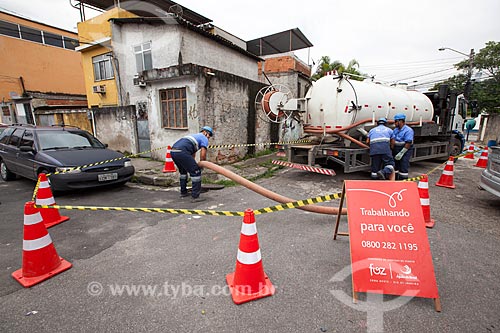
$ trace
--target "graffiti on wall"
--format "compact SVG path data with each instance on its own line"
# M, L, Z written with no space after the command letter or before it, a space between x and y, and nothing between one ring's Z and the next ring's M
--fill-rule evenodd
M192 120L197 119L199 115L198 116L198 111L196 105L196 104L189 106L188 118Z

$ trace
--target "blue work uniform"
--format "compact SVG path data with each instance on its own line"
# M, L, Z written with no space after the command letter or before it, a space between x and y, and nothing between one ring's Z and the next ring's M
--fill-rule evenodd
M172 145L171 155L172 159L178 168L180 175L180 181L181 195L185 196L187 193L187 185L188 179L187 172L190 175L192 183L192 198L198 198L201 192L201 171L194 157L194 155L199 149L208 147L208 140L204 134L200 133L188 135L180 139Z
M407 143L413 144L414 136L414 132L412 128L406 125L401 128L396 127L393 131L395 143L393 150L393 156L396 156L402 149L405 145ZM413 146L411 146L408 150L399 161L395 160L396 175L396 179L401 180L408 179L409 172L410 158L412 154Z
M368 135L370 147L371 167L371 179L378 179L377 173L381 170L385 178L388 178L390 174L394 171L394 161L390 146L390 141L393 137L393 130L383 124L380 124L369 131Z

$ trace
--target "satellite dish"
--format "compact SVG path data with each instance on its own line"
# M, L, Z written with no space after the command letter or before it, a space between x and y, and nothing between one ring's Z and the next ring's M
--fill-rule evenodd
M176 4L169 7L168 12L173 14L179 17L182 17L183 13L182 5L181 7L179 4Z

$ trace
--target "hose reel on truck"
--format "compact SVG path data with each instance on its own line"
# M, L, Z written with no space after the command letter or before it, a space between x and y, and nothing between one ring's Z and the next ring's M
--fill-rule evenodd
M274 84L260 89L255 98L255 104L258 116L263 120L267 122L280 123L290 118L294 110L286 110L285 106L293 97L289 88L280 84Z

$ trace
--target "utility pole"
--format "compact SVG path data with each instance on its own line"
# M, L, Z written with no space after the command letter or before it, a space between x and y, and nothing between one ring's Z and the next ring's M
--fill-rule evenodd
M469 58L467 75L467 79L464 90L464 98L468 103L469 99L472 87L472 81L471 81L473 65L474 55L474 48L470 50Z
M448 50L458 53L467 57L468 57L468 63L467 78L464 89L464 98L468 103L469 99L472 87L472 74L474 54L474 49L470 49L470 54L467 54L449 47L442 47L437 50L441 51Z

